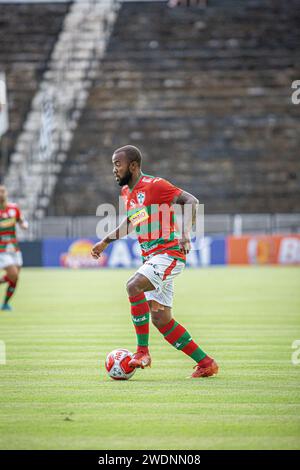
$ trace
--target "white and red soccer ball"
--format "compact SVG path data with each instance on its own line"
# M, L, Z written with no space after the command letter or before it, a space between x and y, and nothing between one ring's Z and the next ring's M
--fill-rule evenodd
M128 365L129 362L132 358L132 353L126 349L115 349L108 354L106 358L105 365L107 371L110 377L115 380L127 380L131 378L135 373L136 369Z

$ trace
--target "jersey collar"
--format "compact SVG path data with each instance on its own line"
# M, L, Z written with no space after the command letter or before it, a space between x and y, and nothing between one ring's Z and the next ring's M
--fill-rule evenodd
M137 186L140 182L143 176L144 176L143 172L141 172L141 174L139 178L133 187L130 189L130 188L128 185L129 191L131 194L133 191Z

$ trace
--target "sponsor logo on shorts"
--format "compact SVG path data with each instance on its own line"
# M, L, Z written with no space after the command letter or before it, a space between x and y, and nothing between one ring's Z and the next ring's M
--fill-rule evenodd
M161 277L162 275L162 273L159 273L157 270L157 264L151 263L153 262L149 262L147 263L148 265L153 267L153 272L156 276Z

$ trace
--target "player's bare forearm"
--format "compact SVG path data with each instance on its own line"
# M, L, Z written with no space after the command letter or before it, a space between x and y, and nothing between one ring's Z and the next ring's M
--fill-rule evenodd
M187 205L191 207L191 212L189 211L186 212L184 219L183 233L187 235L189 234L192 228L196 221L197 212L198 204L199 206L199 201L196 197L189 193L185 191L184 191L178 196L177 196L173 202L174 204L178 204L183 206Z
M29 226L28 221L22 218L22 219L19 220L19 225L23 230L27 230Z
M129 222L127 218L125 218L118 227L105 237L103 240L105 243L109 244L114 241L122 238L132 231L133 227L131 223Z
M130 222L129 223L127 218L126 217L116 229L111 232L105 237L100 241L94 245L91 251L91 255L96 259L100 257L102 252L106 249L108 245L114 241L124 237L125 236L133 230L132 224Z
M196 197L189 193L184 190L181 194L174 199L173 203L176 204L182 205L183 207L187 205L191 207L191 211L183 211L182 228L182 237L180 243L182 251L186 254L190 251L191 247L190 234L192 228L196 221L197 212L198 204L199 206L199 201Z

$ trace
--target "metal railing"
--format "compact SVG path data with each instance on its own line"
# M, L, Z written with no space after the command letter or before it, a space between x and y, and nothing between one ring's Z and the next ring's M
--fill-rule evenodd
M293 214L226 214L204 215L204 225L205 235L228 235L261 234L300 233L300 213ZM97 237L96 232L96 227L101 218L94 216L80 216L76 217L47 217L43 219L30 221L29 229L26 233L20 230L18 232L20 240L35 240L54 237L69 238L92 238Z

